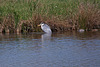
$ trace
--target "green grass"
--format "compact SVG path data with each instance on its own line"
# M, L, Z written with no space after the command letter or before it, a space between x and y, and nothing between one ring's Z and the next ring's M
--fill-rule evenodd
M70 14L73 14L77 11L75 11L77 7L79 4L79 2L85 2L89 1L90 2L91 0L82 0L84 1L80 0L37 0L35 1L31 0L28 2L27 3L28 0L14 0L16 1L12 0L7 0L5 1L1 0L0 5L0 14L1 16L5 16L9 14L15 14L13 15L17 18L15 19L21 20L25 20L29 18L30 16L31 18L33 13L37 13L42 15L53 16L51 15L58 16L60 15L66 17L66 16L70 16ZM92 0L92 2L91 3L100 3L100 1L98 0Z
M0 17L8 16L9 15L13 15L14 17L15 23L17 27L17 24L22 20L28 20L28 19L33 17L35 13L35 15L41 15L42 17L46 17L50 19L50 18L55 17L60 20L66 20L73 17L78 11L78 5L79 7L80 3L84 3L84 5L88 3L88 2L92 4L97 5L97 4L100 5L100 0L0 0ZM100 6L98 6L97 9L100 9ZM84 27L84 24L83 25Z

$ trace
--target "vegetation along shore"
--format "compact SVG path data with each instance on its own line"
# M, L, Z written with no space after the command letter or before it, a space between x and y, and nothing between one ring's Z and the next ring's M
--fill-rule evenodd
M75 30L84 29L86 31L96 31L100 29L100 0L0 0L0 33L4 32L9 33L17 33L24 32L22 33L29 32L37 32L41 31L40 27L36 26L41 22L44 22L48 24L54 32L61 31Z

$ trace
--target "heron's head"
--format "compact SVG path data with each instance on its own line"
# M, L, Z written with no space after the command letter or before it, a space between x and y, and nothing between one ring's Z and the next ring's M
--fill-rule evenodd
M37 26L44 26L46 24L42 22Z

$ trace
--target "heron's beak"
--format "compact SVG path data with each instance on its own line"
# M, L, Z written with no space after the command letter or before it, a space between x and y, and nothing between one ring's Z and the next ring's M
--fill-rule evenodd
M40 24L37 26L42 26Z

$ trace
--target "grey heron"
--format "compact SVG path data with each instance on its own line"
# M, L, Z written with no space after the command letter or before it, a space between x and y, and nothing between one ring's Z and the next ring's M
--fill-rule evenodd
M42 22L43 23L41 23L37 26L41 26L41 29L46 33L52 33L52 32L49 26L46 24Z

